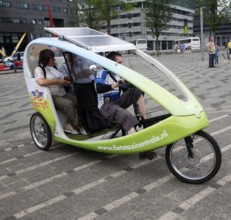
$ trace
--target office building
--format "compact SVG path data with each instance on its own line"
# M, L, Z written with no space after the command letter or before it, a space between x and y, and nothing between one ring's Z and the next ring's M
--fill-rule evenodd
M118 18L113 19L111 22L111 35L127 40L132 42L137 39L146 39L148 42L148 48L151 50L155 49L155 39L152 35L151 31L146 27L145 22L145 14L144 9L146 0L133 0L137 3L135 8L131 11L129 13L125 12L120 14ZM159 38L161 50L172 50L174 46L174 41L178 39L183 38L190 36L193 36L193 20L195 12L195 0L173 0L171 5L172 9L172 17L168 26L168 29L162 32ZM106 32L106 26L102 27L102 32Z
M48 8L46 2L48 1L40 0L0 0L0 49L4 51L8 54L12 51L23 34L23 33L27 33L26 38L23 40L19 50L24 50L25 47L32 39L46 35L44 27L50 26ZM155 40L145 24L145 14L144 12L145 0L133 0L138 4L133 10L128 13L121 13L119 17L111 21L111 34L114 36L119 37L128 41L133 41L137 39L147 39L149 49L154 49L154 45ZM168 30L163 31L159 39L160 41L160 49L165 50L172 50L174 45L174 40L187 36L193 36L194 1L190 0L173 0L172 3L173 14ZM76 18L68 6L68 0L49 0L49 4L55 27L74 26ZM102 31L106 32L106 27L102 27ZM187 31L185 31L185 27L187 24Z
M49 27L50 25L48 9L47 5L47 1L41 0L0 0L0 50L4 51L8 55L10 55L20 39L23 34L26 33L26 37L22 42L20 46L19 50L23 51L27 45L32 39L47 35L44 30L44 27ZM68 7L68 0L49 0L50 11L52 15L54 24L56 27L60 27L73 25L75 17L72 15L71 11Z

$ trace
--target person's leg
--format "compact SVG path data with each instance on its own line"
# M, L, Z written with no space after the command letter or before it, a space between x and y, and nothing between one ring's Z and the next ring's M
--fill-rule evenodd
M213 55L209 54L209 68L212 67L212 62L211 59L212 61L212 56Z
M214 67L214 64L215 54L212 54L212 67Z
M145 96L141 95L138 100L137 102L139 110L139 113L142 115L143 119L147 119L146 111L145 106L144 97Z
M114 123L120 124L125 131L126 133L130 134L136 132L134 127L138 124L138 121L136 117L131 113L125 109L113 103L109 103L103 105L100 111L104 117Z
M112 102L117 105L118 105L122 108L126 109L132 105L137 103L138 104L139 112L145 120L147 118L146 113L145 106L144 97L141 91L135 87L130 89L129 90L121 95L120 98Z
M54 96L53 97L54 104L56 108L60 110L65 112L67 116L69 123L73 123L71 124L77 127L79 125L78 118L76 110L76 102L71 96L70 98L70 93L68 96L67 93L64 97Z
M11 67L14 71L16 73L17 72L16 67L16 65L14 64L12 64Z

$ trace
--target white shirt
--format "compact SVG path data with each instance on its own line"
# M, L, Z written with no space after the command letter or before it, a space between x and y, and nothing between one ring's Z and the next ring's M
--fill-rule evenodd
M57 70L53 67L47 66L46 68L45 66L46 75L46 79L64 79L64 77L62 73ZM60 85L50 85L52 86L48 86L52 95L60 96L64 96L66 93L66 92L64 87ZM35 73L34 75L36 80L40 78L44 78L44 74L42 69L40 68L42 67L36 67L35 69Z

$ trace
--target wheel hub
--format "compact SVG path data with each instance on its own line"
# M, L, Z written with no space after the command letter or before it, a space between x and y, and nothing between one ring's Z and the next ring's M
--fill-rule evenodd
M190 165L194 165L194 166L198 164L199 164L199 163L201 159L201 154L199 150L197 149L192 149L193 156L191 158L188 154L187 156L187 160Z

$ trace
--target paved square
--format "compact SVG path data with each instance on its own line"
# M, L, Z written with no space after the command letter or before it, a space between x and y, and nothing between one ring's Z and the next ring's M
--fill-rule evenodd
M231 208L230 204L231 194L231 148L230 141L231 119L231 62L226 60L221 55L219 67L208 69L208 56L205 52L205 60L201 61L201 53L186 53L182 56L178 54L161 55L158 59L176 74L190 89L197 97L207 113L210 124L206 129L218 142L222 150L223 158L221 169L213 179L202 185L193 185L182 183L171 174L166 165L164 155L165 148L157 149L158 157L154 160L139 160L137 155L109 155L86 151L70 146L54 143L50 151L44 152L37 149L31 139L29 129L29 119L33 112L22 73L12 74L13 73L4 74L0 73L0 88L1 94L0 101L0 123L1 127L0 140L0 220L13 219L95 219L105 220L112 219L137 219L141 220L152 219L170 220L175 219L179 220L218 219L231 219ZM140 65L135 58L130 60L124 60L132 66ZM146 74L145 68L141 69ZM147 77L153 78L152 74Z

